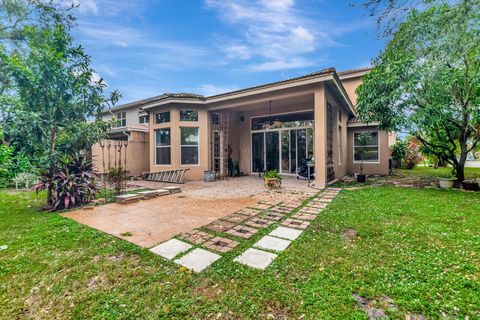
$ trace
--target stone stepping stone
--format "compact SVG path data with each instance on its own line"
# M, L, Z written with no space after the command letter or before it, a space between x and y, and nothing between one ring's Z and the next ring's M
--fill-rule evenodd
M119 204L126 204L136 202L138 202L140 198L139 195L135 194L127 194L125 195L121 195L116 197L116 203Z
M235 223L240 223L250 218L250 216L239 214L234 214L236 213L229 215L225 217L221 218L223 220Z
M192 243L198 244L202 244L207 241L212 239L215 236L199 230L195 229L191 231L186 233L181 234L180 237L181 238Z
M273 236L290 240L294 240L298 238L303 232L303 231L286 227L279 226L268 235Z
M168 186L163 188L163 189L167 190L172 194L177 193L181 193L181 188L177 186Z
M298 219L311 221L316 219L317 215L301 212L298 213L292 216L292 218Z
M283 251L288 248L288 247L291 243L291 241L274 237L268 235L261 238L256 244L255 242L254 247L270 250L277 251Z
M216 261L222 257L217 254L211 252L200 248L197 248L182 257L178 259L174 260L174 262L196 272L200 272L207 268Z
M158 190L154 190L156 191L158 196L160 196L169 195L170 193L170 191L165 189L156 189Z
M258 232L258 229L253 228L240 225L237 225L231 229L226 231L226 233L231 235L247 239L249 238Z
M165 242L150 249L150 251L167 259L170 260L172 259L179 254L188 250L193 246L185 242L176 239L172 239Z
M157 197L158 194L157 191L153 190L147 190L149 191L144 191L138 192L138 194L140 197L140 198L144 200L153 198Z
M256 249L250 248L245 251L244 253L237 257L232 261L234 261L247 266L257 269L263 270L267 268L278 255L271 253Z
M282 219L284 215L282 214L277 213L273 212L269 212L265 214L260 217L263 218L274 221L277 221Z
M236 224L231 222L219 220L217 220L205 226L204 227L204 228L217 232L224 232L234 227Z
M257 218L253 218L245 222L246 225L256 228L263 228L271 225L275 221L265 219Z
M231 250L236 247L239 243L236 241L226 238L219 237L215 237L207 242L203 245L205 248L217 251L223 253L227 252Z
M282 225L289 227L303 230L307 228L310 223L306 221L295 219L293 219L289 218L282 222Z
M244 215L251 216L256 216L261 213L261 211L256 209L250 208L246 208L236 212L234 213Z

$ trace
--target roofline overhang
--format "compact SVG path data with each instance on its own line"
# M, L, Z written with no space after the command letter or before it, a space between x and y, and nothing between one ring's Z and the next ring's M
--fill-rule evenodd
M358 122L354 122L348 123L347 121L347 127L351 128L362 127L377 127L381 124L378 122L372 122L368 123Z
M208 106L210 104L236 99L248 97L261 94L308 85L332 81L335 85L344 100L348 106L348 110L351 115L355 116L355 110L352 103L347 94L336 72L332 71L327 73L319 75L315 75L307 78L288 80L284 82L275 84L269 84L262 86L249 89L241 90L225 94L208 97L203 100L193 99L189 99L167 98L163 100L150 103L143 105L140 109L147 111L150 109L174 103L183 103ZM218 107L208 108L209 110L222 109L222 107ZM233 104L231 107L235 107Z

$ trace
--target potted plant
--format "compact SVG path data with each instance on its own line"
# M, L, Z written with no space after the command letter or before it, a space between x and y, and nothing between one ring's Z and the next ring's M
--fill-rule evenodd
M366 182L366 177L363 173L363 171L364 159L367 151L367 147L365 146L369 145L370 141L371 141L372 137L371 133L367 132L362 132L364 133L359 134L357 142L358 143L358 147L357 149L361 160L360 165L360 174L356 175L357 182L362 183Z
M479 183L478 183L476 178L474 178L470 180L464 180L462 183L463 188L464 190L473 191L478 191L479 189Z
M279 188L281 186L281 182L282 178L280 174L276 171L278 170L271 170L266 172L265 172L263 177L264 177L265 186L269 189Z
M451 176L452 175L445 175L447 176L438 177L439 181L439 184L440 188L445 189L450 189L453 187L456 180L456 178Z

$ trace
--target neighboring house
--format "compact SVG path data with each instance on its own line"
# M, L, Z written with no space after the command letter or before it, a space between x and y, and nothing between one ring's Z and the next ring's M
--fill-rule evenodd
M109 134L112 139L129 139L129 146L137 141L139 133L148 133L148 137L142 138L144 149L127 150L128 169L133 176L141 172L156 172L188 167L187 180L203 180L204 171L215 170L222 176L228 167L244 174L253 174L274 169L285 175L296 175L299 167L311 158L315 158L315 185L322 188L333 180L359 171L360 160L355 138L363 131L372 132L373 138L369 146L364 168L365 174L379 174L384 175L389 173L389 146L395 142L395 135L378 130L377 124L363 124L357 120L355 110L356 98L355 89L362 83L362 78L370 69L358 69L336 73L334 67L303 76L208 97L186 93L165 94L119 106L105 112L104 119L114 117L119 120L119 127L112 130ZM93 150L99 160L98 146Z

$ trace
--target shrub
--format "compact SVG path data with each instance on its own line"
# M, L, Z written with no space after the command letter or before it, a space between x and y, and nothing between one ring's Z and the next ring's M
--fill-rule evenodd
M404 141L397 141L395 144L390 147L391 155L394 160L400 161L406 157L408 150L408 144Z
M421 146L419 142L413 137L411 137L407 142L408 147L407 149L407 153L404 159L405 163L407 169L412 169L419 163L423 160L423 158L420 152Z
M95 198L97 191L95 180L95 174L92 169L92 164L83 157L79 156L77 157L71 157L63 160L52 170L49 173L45 172L42 175L41 182L34 186L34 190L38 192L49 189L52 193L52 201L46 209L57 210L72 208L88 203Z
M106 173L106 177L108 182L113 185L116 194L120 194L124 188L125 187L126 179L126 175L127 171L120 165L115 165L117 166L110 167Z
M280 174L279 174L277 170L269 170L271 171L266 171L263 176L265 180L266 179L273 179L273 178L281 180L282 178Z

